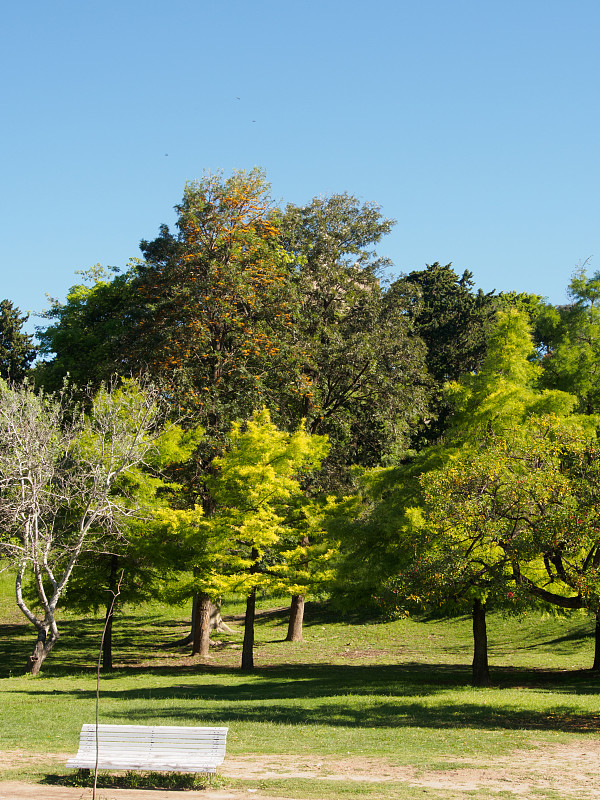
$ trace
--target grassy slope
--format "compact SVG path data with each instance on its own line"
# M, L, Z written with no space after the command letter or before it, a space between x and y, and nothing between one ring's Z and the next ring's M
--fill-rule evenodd
M489 621L490 661L496 686L478 691L469 686L471 649L470 620L432 621L407 620L381 624L340 623L317 606L309 607L304 643L285 643L285 614L266 612L257 625L256 672L250 675L238 672L242 630L220 639L206 665L167 645L186 632L186 610L155 606L121 615L115 630L115 671L102 680L101 718L104 722L183 725L229 724L228 754L300 753L314 759L329 755L386 757L394 763L429 769L462 757L479 764L485 757L536 742L586 736L599 730L597 678L588 671L593 653L592 620L582 614L560 619L532 615L521 621L494 616ZM35 680L21 674L33 640L32 631L14 614L6 580L0 585L0 750L20 750L42 754L42 759L23 768L30 779L38 779L50 770L61 771L48 753L73 752L82 722L94 721L95 667L101 622L65 615L62 620L63 637ZM404 797L404 788L319 784L318 790L303 781L262 781L262 786L280 796L353 796ZM448 798L453 795L440 791L433 797ZM420 796L414 788L406 797Z

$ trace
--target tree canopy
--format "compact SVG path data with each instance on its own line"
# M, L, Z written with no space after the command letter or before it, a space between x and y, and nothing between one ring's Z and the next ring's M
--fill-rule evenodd
M36 384L51 392L60 390L65 380L84 391L89 387L96 389L116 374L127 376L132 370L126 358L123 345L127 337L135 305L135 297L132 286L133 267L124 274L116 274L97 265L79 273L85 281L71 287L64 303L52 299L50 308L44 315L45 319L54 321L43 328L39 328L37 335L40 342L40 351L46 357L37 366L35 372Z
M20 316L20 312L9 300L5 299L0 302L0 378L14 382L20 382L26 375L37 353L37 348L34 343L33 336L22 331L23 324L28 320L28 315Z
M315 198L305 205L275 206L263 171L258 170L216 173L186 184L173 231L164 225L122 272L97 266L86 271L63 303L54 300L38 335L44 359L32 370L38 393L22 387L31 410L38 406L40 420L56 418L60 433L53 439L32 412L41 449L68 440L56 458L89 487L102 472L109 448L92 428L101 397L130 397L132 374L153 382L152 394L188 431L164 446L173 456L162 463L160 478L132 466L110 484L110 502L122 511L109 521L88 526L87 540L102 543L112 530L128 532L86 556L83 546L68 574L68 588L53 576L65 567L85 491L71 494L42 527L68 538L51 538L50 551L63 553L32 582L44 608L60 597L82 608L96 607L112 585L117 567L130 571L121 583L123 599L135 601L156 591L170 600L194 599L204 655L208 649L207 616L210 603L231 590L243 593L248 603L244 666L252 668L253 605L256 591L292 594L294 638L300 638L304 593L326 587L340 605L378 602L400 614L415 609L473 610L478 681L488 680L485 640L486 606L516 612L533 603L598 610L600 548L596 539L598 379L600 274L579 270L571 279L569 305L554 307L537 294L477 291L472 273L435 262L392 280L390 261L376 252L395 224L378 206L344 193ZM26 318L4 300L0 317L0 371L18 391L35 355L31 339L19 330ZM40 633L41 652L57 633L32 611L26 590L18 601ZM15 529L3 539L3 556L16 555L20 533ZM132 508L144 509L144 528L123 521ZM21 426L18 402L6 416ZM125 421L118 419L108 442Z
M497 303L493 292L485 293L480 289L474 292L473 274L466 269L460 277L453 269L451 264L443 265L436 262L424 269L413 271L395 281L390 290L390 295L399 299L410 298L407 310L416 334L422 338L426 347L426 370L431 379L429 390L429 421L422 434L424 443L431 443L443 433L452 411L444 397L444 383L459 380L461 376L479 370L486 353L489 333L493 324ZM422 437L414 437L418 444Z
M412 331L404 305L391 301L381 282L388 261L377 256L374 247L392 228L394 221L384 218L378 205L360 202L351 195L341 194L315 200L303 207L288 205L281 220L282 242L291 259L291 277L298 303L293 322L293 332L299 347L299 358L294 382L282 387L286 415L291 421L305 417L309 431L328 435L332 447L321 476L322 485L329 490L338 490L349 484L348 464L374 465L383 460L393 462L408 445L411 426L425 414L426 383L423 342Z

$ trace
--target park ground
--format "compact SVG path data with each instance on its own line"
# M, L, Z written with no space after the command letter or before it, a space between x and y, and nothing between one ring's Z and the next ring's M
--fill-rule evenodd
M180 791L120 789L99 790L96 795L103 800L167 800L185 797L191 800L236 800L243 797L274 800L278 797L269 788L269 783L306 781L313 784L306 797L319 798L319 785L325 785L329 796L335 796L335 782L340 786L340 796L351 796L352 785L357 787L357 796L365 796L360 787L368 786L368 797L437 797L452 798L473 796L507 798L559 797L600 798L598 767L600 763L600 741L549 746L545 741L526 750L516 750L494 758L487 757L484 764L476 766L471 759L465 759L464 765L454 763L447 769L421 770L417 767L398 767L392 760L373 758L354 759L328 758L318 763L286 754L260 760L252 756L238 756L233 760L228 758L219 772L230 780L228 787L185 792ZM45 786L19 781L1 781L0 798L4 800L78 800L91 795L90 790L77 787ZM34 754L0 753L0 770L35 760ZM56 769L62 766L69 754L56 755ZM292 795L286 793L280 797L303 797L299 788Z
M600 800L600 730L599 675L590 670L593 654L593 619L581 613L561 618L532 613L521 619L492 615L489 621L490 659L494 686L477 690L470 686L470 619L406 619L387 622L355 617L340 618L323 604L309 604L303 643L285 643L285 610L265 599L257 625L256 670L250 674L238 671L242 632L241 608L234 603L223 610L234 633L218 635L208 660L191 659L186 649L172 645L186 630L186 610L157 605L124 611L115 629L115 669L101 678L100 719L105 722L229 726L227 756L216 781L205 789L155 788L141 779L137 789L98 785L97 800L162 800L177 797L229 800L245 797L294 800L366 799L499 800L525 798L529 800ZM95 667L101 620L66 614L62 621L64 635L37 679L21 674L33 634L3 602L0 624L0 800L78 800L91 797L91 789L75 785L64 761L76 751L81 723L93 721L95 705Z

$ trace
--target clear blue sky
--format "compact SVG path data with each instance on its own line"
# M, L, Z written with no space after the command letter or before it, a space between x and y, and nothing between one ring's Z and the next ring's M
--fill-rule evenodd
M533 291L561 304L573 269L591 255L590 271L600 268L599 76L600 4L595 0L383 0L305 0L298 2L263 0L34 0L4 4L0 32L3 120L0 130L2 279L1 293L25 311L46 308L45 292L63 300L78 271L97 263L121 266L139 254L138 241L155 237L160 223L171 224L186 181L201 178L204 170L265 168L276 201L304 204L317 195L346 191L378 204L399 223L378 250L392 259L398 274L438 261L473 271L476 284L484 289Z

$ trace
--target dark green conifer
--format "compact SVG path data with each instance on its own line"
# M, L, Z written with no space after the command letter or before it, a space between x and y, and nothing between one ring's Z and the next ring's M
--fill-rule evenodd
M32 335L22 332L22 326L28 319L28 315L20 316L20 310L14 306L9 300L5 299L0 302L0 377L6 380L18 382L24 379L36 355L37 349L32 340Z

